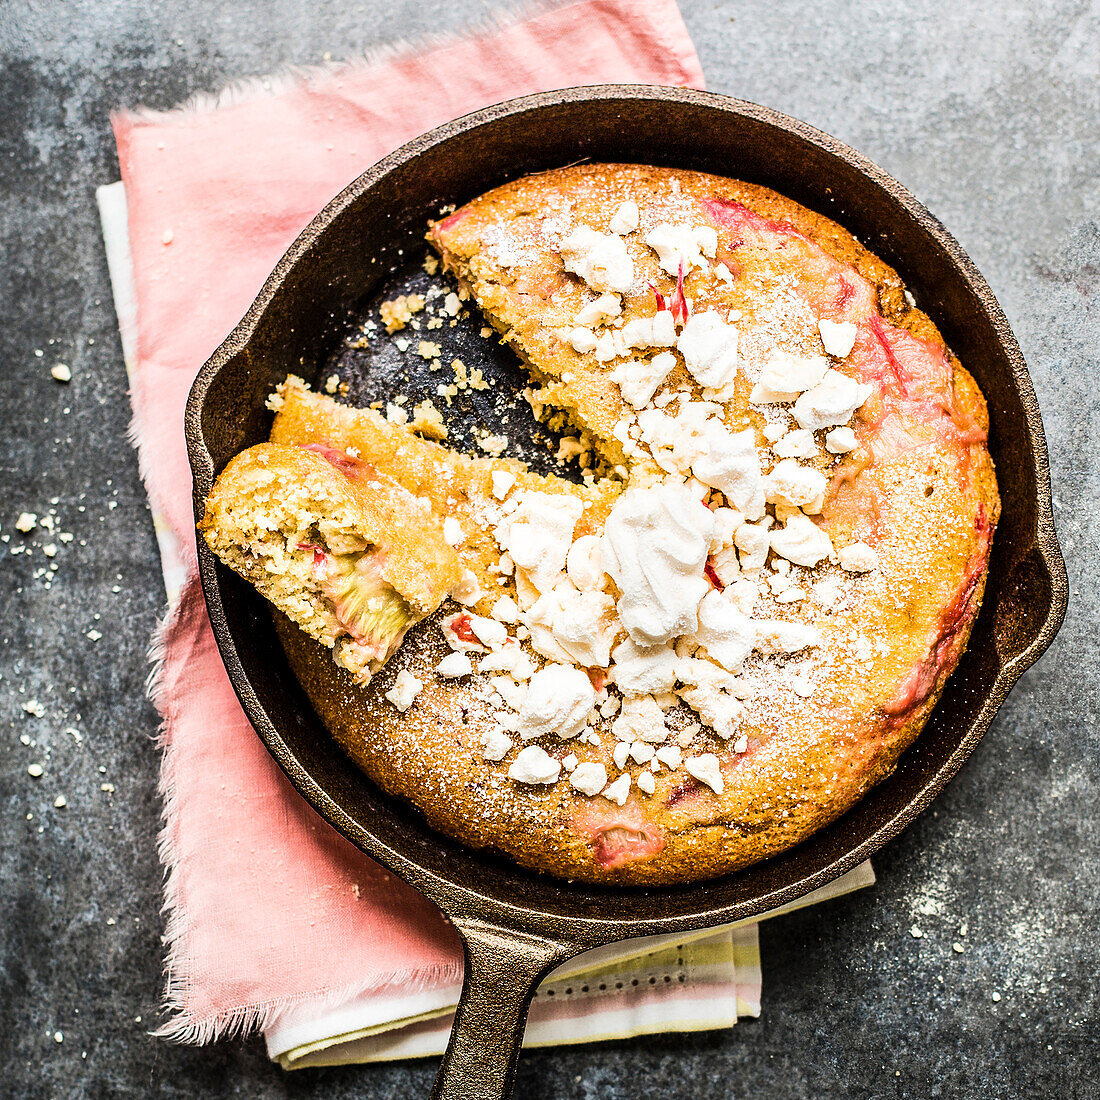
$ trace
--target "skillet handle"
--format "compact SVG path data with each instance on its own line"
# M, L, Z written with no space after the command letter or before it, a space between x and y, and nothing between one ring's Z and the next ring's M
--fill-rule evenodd
M553 968L577 952L577 948L468 918L452 919L463 938L465 959L465 979L449 1041L431 1095L432 1100L506 1100L512 1095L520 1049L529 1008L537 984Z

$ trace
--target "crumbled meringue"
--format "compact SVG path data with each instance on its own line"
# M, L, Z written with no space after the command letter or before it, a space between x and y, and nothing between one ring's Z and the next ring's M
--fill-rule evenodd
M651 645L696 630L698 605L710 586L703 575L714 520L710 510L683 485L667 480L658 487L627 489L612 507L604 529L604 565L622 593L617 607L626 631L640 644Z
M506 550L515 565L525 570L532 583L541 591L552 586L563 569L575 526L583 511L582 500L570 495L560 496L534 492L522 494L519 506L496 527L495 536L502 550Z
M744 523L736 531L734 537L734 545L740 553L740 561L741 569L746 572L753 572L763 567L766 562L770 544L770 528L772 521L770 517L764 517L759 523Z
M626 200L619 205L609 221L608 227L611 232L621 236L631 233L638 228L640 217L639 208L634 200Z
M622 303L619 295L608 292L601 295L593 301L584 306L577 314L574 319L576 325L589 328L622 315Z
M849 427L844 426L834 428L825 435L825 446L830 453L837 454L847 453L855 449L858 444L854 431Z
M569 578L577 589L582 592L593 591L602 587L605 574L602 563L602 537L594 535L587 535L579 537L570 547L567 555L566 568Z
M659 266L671 276L677 276L682 262L685 275L696 267L704 267L705 257L714 258L717 247L717 232L712 226L660 223L652 228L645 236L645 243L657 253Z
M764 489L766 500L770 503L780 503L795 507L812 504L825 491L827 480L824 474L812 467L800 465L795 459L782 459L764 479Z
M755 628L751 619L744 615L721 593L712 589L700 604L698 613L699 629L689 638L692 644L703 647L711 659L729 671L735 671L751 653L756 639Z
M625 324L621 331L624 346L628 348L641 348L654 347L663 348L675 346L677 341L676 325L672 313L667 310L659 310L651 317L641 317L633 318Z
M625 695L650 695L672 690L676 682L676 655L671 646L664 644L649 646L640 646L628 637L618 644L612 652L614 682Z
M653 696L649 694L625 698L619 714L613 722L612 731L615 737L628 746L637 741L658 744L664 741L668 734L663 712Z
M759 519L764 513L764 484L753 429L749 428L733 433L717 418L710 418L703 425L700 452L691 464L692 474L705 485L719 489L734 506L750 519Z
M447 679L460 678L470 674L473 670L472 662L466 653L454 651L440 660L435 669L438 676Z
M832 553L833 547L828 534L805 515L796 513L789 516L784 527L772 532L770 536L771 550L797 565L812 567Z
M662 352L647 360L632 360L618 364L612 369L612 378L618 385L624 400L636 409L644 409L676 364L675 356L670 352Z
M635 279L634 264L621 237L614 234L602 234L584 225L575 228L561 243L560 252L566 270L578 275L593 289L600 292L624 292L630 289Z
M689 757L684 762L684 767L691 776L709 787L717 794L722 794L724 789L724 782L718 758L714 753L705 753Z
M687 321L677 341L677 349L681 354L689 371L701 386L721 390L735 379L738 367L738 330L714 311L694 313Z
M817 453L817 446L812 432L805 429L793 429L785 434L774 443L772 449L776 456L782 458L813 458Z
M870 396L873 389L871 385L858 382L837 370L829 369L822 380L814 387L800 395L794 405L793 414L800 427L811 430L846 424L853 414Z
M569 781L571 786L589 797L593 797L601 792L607 784L607 771L602 763L579 763L570 774Z
M604 797L620 806L624 805L629 793L630 788L632 781L629 773L623 773L602 792Z
M824 348L828 354L837 358L844 359L851 353L857 334L857 326L851 322L835 322L825 319L819 319L818 324L819 331Z
M508 775L513 781L530 785L550 785L558 780L561 770L560 762L553 758L541 747L532 745L522 749L508 769Z
M822 356L805 356L778 349L771 352L755 383L750 395L750 403L763 404L794 401L799 394L819 384L829 368L827 359Z
M620 630L613 597L600 591L572 593L561 600L555 613L552 627L555 640L576 663L585 667L608 668L611 648Z
M531 677L527 694L519 714L518 731L524 741L554 733L563 740L574 737L584 729L588 714L595 701L595 693L587 674L572 665L549 664L538 671Z
M398 672L391 690L386 693L384 697L403 713L408 711L423 688L424 684L407 670L403 669Z
M868 544L861 542L856 542L843 547L838 551L839 563L844 570L855 573L862 573L872 571L879 567L879 556L876 550Z

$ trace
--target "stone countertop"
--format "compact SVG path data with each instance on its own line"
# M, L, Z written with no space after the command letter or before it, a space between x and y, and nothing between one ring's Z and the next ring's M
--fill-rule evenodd
M877 887L763 926L764 1016L724 1032L530 1053L522 1058L517 1097L570 1097L1097 1096L1100 852L1096 812L1100 727L1096 546L1100 543L1100 362L1100 15L1094 2L875 0L859 5L681 0L711 88L785 110L851 143L907 185L956 234L998 294L1030 365L1050 440L1056 514L1073 587L1068 619L1050 653L1023 678L972 759L927 815L877 858ZM156 717L143 695L148 638L164 602L151 521L126 433L130 411L93 191L119 174L107 115L116 105L168 107L236 80L477 22L492 8L471 1L163 0L9 0L0 12L0 390L4 419L0 567L0 1092L9 1097L282 1096L427 1096L435 1070L429 1062L284 1074L268 1062L258 1039L188 1049L149 1038L161 995ZM73 541L14 531L19 512L50 512ZM68 386L52 380L49 368L63 361L73 372Z

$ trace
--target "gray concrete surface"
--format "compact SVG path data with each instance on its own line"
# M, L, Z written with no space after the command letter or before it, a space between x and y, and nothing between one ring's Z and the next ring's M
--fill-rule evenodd
M1100 477L1100 126L1100 9L1094 1L871 0L867 3L682 0L711 88L775 106L842 137L904 181L960 238L999 295L1031 366L1051 442L1057 515L1073 586L1070 615L1053 649L1017 688L982 745L935 809L879 858L877 888L764 927L764 1017L727 1033L655 1039L525 1055L517 1095L528 1097L1087 1097L1099 1095L1097 886L1098 650L1096 639ZM142 695L147 640L163 601L153 535L127 431L126 388L92 189L118 177L107 112L117 105L167 106L236 78L472 23L490 9L454 0L252 0L236 3L207 0L6 0L0 8L0 386L5 435L0 464L0 623L0 1095L14 1097L262 1096L411 1097L427 1094L435 1067L427 1063L282 1074L254 1039L189 1050L151 1039L161 985L155 717ZM73 541L13 532L19 511L49 512ZM73 383L62 387L47 372L59 360L73 368ZM22 709L33 698L44 706L41 719Z

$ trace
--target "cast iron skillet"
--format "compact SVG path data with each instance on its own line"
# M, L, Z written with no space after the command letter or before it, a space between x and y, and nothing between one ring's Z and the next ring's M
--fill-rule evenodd
M484 1100L510 1095L526 1016L535 985L553 967L585 949L634 936L682 932L751 917L819 888L874 853L920 814L971 754L1015 681L1045 650L1061 623L1067 602L1067 580L1052 521L1047 454L1038 405L1019 348L989 287L957 243L927 210L886 173L838 141L798 121L752 104L698 91L638 86L597 86L541 94L487 108L417 138L364 173L319 214L280 261L245 317L199 373L189 399L185 421L198 518L215 476L238 451L266 439L271 422L263 400L290 370L313 378L344 335L355 308L407 255L422 255L426 222L447 202L459 203L519 175L585 159L658 164L704 170L767 185L842 224L897 270L987 395L992 423L991 442L1003 503L985 599L967 651L921 737L890 776L850 812L794 849L733 875L694 886L643 890L605 889L556 881L453 843L432 831L411 808L377 790L329 737L288 670L265 603L198 542L200 573L213 629L230 678L253 725L293 784L320 814L357 846L433 900L455 925L465 944L466 979L453 1030L432 1096Z

